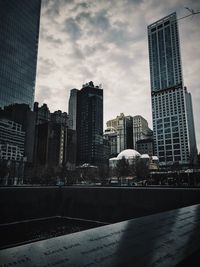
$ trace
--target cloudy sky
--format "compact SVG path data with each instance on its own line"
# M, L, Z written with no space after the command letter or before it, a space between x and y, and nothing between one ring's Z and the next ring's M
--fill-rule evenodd
M71 88L81 89L83 84L92 80L96 85L101 84L104 90L104 122L115 117L122 112L126 115L141 115L148 120L150 127L152 126L149 66L147 36L147 25L175 11L180 18L190 13L184 7L190 7L196 11L200 11L200 2L195 0L107 0L42 0L41 20L36 89L36 100L41 104L46 102L52 112L56 110L68 111L68 101ZM200 60L200 14L179 20L179 26L184 82L188 89L192 93L197 142L200 151Z

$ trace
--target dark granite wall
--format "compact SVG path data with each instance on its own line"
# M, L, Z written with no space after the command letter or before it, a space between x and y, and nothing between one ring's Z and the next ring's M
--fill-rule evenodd
M70 188L64 187L62 191L61 207L60 214L66 216L82 218L107 222L116 222L129 219L136 217L145 216L150 214L182 207L198 203L200 203L200 189L189 189L145 188L100 188Z
M54 187L11 187L9 188L0 188L0 223L22 220L52 216L57 215L57 206L59 202L58 198L61 194L58 194L58 188Z
M0 223L3 223L21 220L59 215L108 222L115 222L159 212L169 210L194 204L200 203L200 189L183 189L173 188L169 189L165 188L133 188L89 187L77 187L14 187L0 188Z

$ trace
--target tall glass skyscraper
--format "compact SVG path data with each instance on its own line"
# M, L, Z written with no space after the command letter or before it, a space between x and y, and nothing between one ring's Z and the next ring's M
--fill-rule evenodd
M77 131L77 164L82 164L87 163L98 166L104 164L103 141L103 90L99 86L95 86L91 80L89 83L84 84L81 90L73 89L71 91L69 103L69 116L71 123L70 128Z
M39 28L40 16L41 0L0 0L0 107L15 103L23 103L28 104L32 109L34 100L35 83L37 59L38 43Z
M159 158L161 164L166 165L171 165L175 163L184 164L194 163L197 152L194 125L191 96L183 85L182 70L177 19L175 12L148 26L148 36L149 52L150 70L151 84L152 106L153 124L154 140L154 152Z

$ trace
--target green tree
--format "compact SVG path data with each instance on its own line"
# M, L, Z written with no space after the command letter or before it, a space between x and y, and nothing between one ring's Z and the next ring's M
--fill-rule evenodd
M125 157L121 157L123 158L117 162L117 165L115 171L116 171L116 175L118 178L121 177L127 177L129 175L130 171L129 164L127 160L126 161Z

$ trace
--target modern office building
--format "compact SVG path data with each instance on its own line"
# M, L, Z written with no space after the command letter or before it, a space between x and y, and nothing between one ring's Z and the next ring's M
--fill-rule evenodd
M8 1L0 0L0 74L0 108L15 103L23 103L28 104L32 109L33 107L35 86L36 70L37 60L38 42L39 30L40 14L41 0L36 0L32 1L26 0L10 0Z
M77 133L77 164L82 164L86 163L98 166L104 163L103 140L103 89L100 88L100 86L94 86L92 80L91 82L84 84L81 90L72 89L69 103L77 102L69 107L69 118L72 118L73 123L72 125L72 129L76 129Z
M133 148L133 117L131 116L126 116L122 113L114 119L107 121L106 125L109 129L110 127L116 130L117 134L117 154L126 149Z
M163 165L171 165L175 162L185 165L195 162L197 152L193 117L191 97L183 83L180 49L179 38L178 25L176 13L175 12L148 26L148 38L149 50L150 72L151 84L152 106L154 142L154 152L159 158L160 163Z
M72 89L70 92L69 104L68 106L69 122L69 128L73 130L76 130L77 114L77 94L79 90L77 89Z
M137 151L137 141L145 139L151 139L153 134L152 130L148 127L148 123L147 120L140 115L135 115L137 116L133 116L133 149L136 149ZM144 154L143 152L142 154Z

